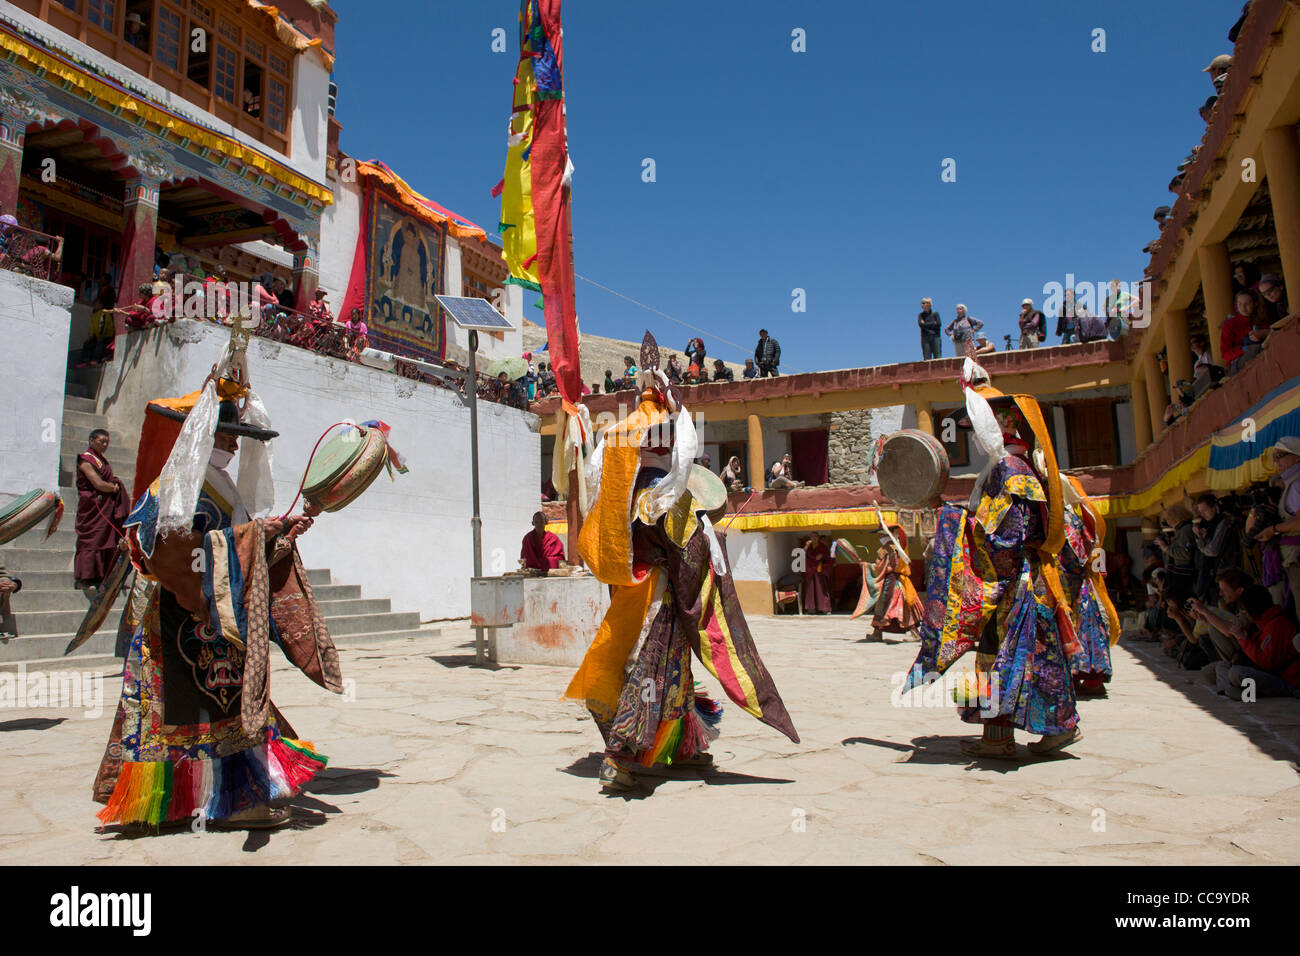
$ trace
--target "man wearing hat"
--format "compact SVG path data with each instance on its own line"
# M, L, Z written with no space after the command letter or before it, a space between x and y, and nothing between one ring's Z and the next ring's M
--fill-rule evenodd
M1215 57L1203 71L1209 74L1215 88L1216 94L1221 94L1230 68L1232 64L1232 57L1226 54L1222 54Z
M269 645L274 641L297 667L326 689L342 693L337 653L317 607L294 541L312 525L313 507L292 518L253 518L274 504L267 444L275 435L261 402L248 386L241 345L227 351L199 393L148 403L142 435L138 481L157 474L124 523L132 555L143 580L123 616L132 636L126 658L121 700L94 787L94 799L105 805L98 815L103 824L192 825L195 819L238 828L267 828L289 822L289 811L272 807L273 800L293 796L327 761L297 735L269 698ZM238 477L228 471L236 453L241 456Z
M1280 549L1280 554L1293 598L1300 601L1300 437L1288 436L1277 441L1271 450L1272 459L1283 485L1283 491L1278 504L1278 511L1282 521L1257 531L1255 537L1261 543L1277 538Z
M1046 328L1043 313L1034 309L1033 300L1026 297L1022 302L1022 310L1018 318L1020 332L1019 349L1035 348L1044 340Z
M130 45L144 52L148 52L149 40L148 32L142 17L137 11L126 14L125 23L125 38Z
M976 343L973 353L975 356L989 354L996 352L996 348L994 344L988 340L987 336L983 332L979 332L976 336Z

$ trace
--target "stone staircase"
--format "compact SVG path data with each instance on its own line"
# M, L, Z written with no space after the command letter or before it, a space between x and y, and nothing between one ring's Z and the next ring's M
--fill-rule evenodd
M98 370L74 370L65 395L59 483L66 510L59 531L44 541L44 523L0 549L0 562L24 583L22 590L11 599L20 636L0 646L0 672L15 670L21 663L29 669L54 670L76 667L111 668L119 662L114 656L117 627L126 598L125 588L101 629L70 657L62 653L84 618L88 605L85 595L74 588L75 524L77 497L75 483L76 456L86 448L91 429L108 427L105 417L96 413L89 373L97 376ZM394 613L388 599L365 599L358 585L335 583L328 569L308 569L308 578L337 647L432 635L430 631L420 631L418 613ZM106 457L118 477L132 490L136 450L132 440L115 434Z

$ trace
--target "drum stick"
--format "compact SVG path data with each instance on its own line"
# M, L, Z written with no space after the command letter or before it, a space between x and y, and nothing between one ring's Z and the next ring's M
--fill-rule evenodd
M318 439L311 453L297 492L289 507L284 514L279 517L280 522L287 519L301 496L310 467L315 455L321 444L332 429L341 425L347 425L353 427L357 427L354 423L347 421L341 421L333 424L326 429Z

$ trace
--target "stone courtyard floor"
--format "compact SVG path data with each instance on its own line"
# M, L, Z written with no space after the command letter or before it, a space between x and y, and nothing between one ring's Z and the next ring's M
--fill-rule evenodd
M343 675L352 681L352 701L328 694L282 663L273 669L272 697L301 735L330 757L329 766L293 804L294 824L275 832L174 832L151 836L98 828L89 792L120 691L120 673L105 674L103 714L92 718L73 708L0 709L0 862L7 864L769 863L790 864L1300 864L1300 699L1229 703L1152 653L1153 645L1120 645L1108 698L1081 701L1085 738L1062 756L1008 764L963 758L957 742L976 731L959 721L951 704L903 707L891 702L891 680L909 667L918 645L862 643L862 626L843 617L753 619L754 637L803 739L797 746L728 703L711 773L680 771L629 796L605 796L598 791L599 735L581 705L560 699L573 669L530 665L474 669L471 630L463 623L444 624L421 639L342 650Z

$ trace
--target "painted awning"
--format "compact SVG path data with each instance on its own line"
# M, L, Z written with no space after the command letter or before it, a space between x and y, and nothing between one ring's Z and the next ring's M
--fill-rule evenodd
M358 175L372 178L389 186L401 204L422 220L440 229L445 222L450 234L457 238L468 238L487 239L485 230L471 221L417 192L389 167L381 161L358 161L357 166Z
M318 49L327 70L333 72L334 56L321 47L321 39L308 36L281 17L276 6L254 0L246 0L247 5L253 10L269 17L272 21L279 40L292 48L299 54L311 49Z

